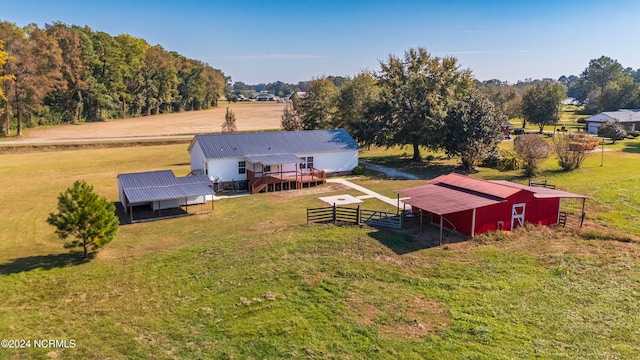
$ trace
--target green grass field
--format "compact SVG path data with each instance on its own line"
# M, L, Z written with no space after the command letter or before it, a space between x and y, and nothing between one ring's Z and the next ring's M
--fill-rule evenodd
M414 238L398 232L356 227L306 226L305 208L322 206L318 196L358 192L333 186L220 200L212 213L208 204L190 209L202 214L181 218L122 226L117 238L86 263L64 249L45 219L55 208L57 194L78 179L85 179L110 200L117 201L117 173L173 168L178 176L189 172L188 155L185 144L0 154L0 184L3 202L0 218L0 339L74 339L76 348L0 349L0 359L26 358L167 359L321 358L494 359L548 358L587 359L635 358L640 351L640 244L634 240L640 229L633 219L640 202L637 180L640 142L625 141L609 148L602 167L597 153L573 174L560 172L553 158L544 163L542 177L566 190L589 195L587 214L594 227L582 231L531 228L438 247L427 247L424 235ZM363 151L366 160L397 164L424 176L455 170L455 160L436 155L427 163L416 165L403 161L402 149ZM387 180L374 174L351 180L392 197L394 189L417 185L420 181ZM525 181L516 171L503 173L481 168L474 176ZM372 201L366 206L382 206Z

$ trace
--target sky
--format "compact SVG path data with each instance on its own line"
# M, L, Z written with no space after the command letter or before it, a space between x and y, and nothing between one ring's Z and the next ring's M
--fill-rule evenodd
M478 81L496 79L512 83L527 79L557 78L563 75L580 75L590 61L604 55L615 59L625 67L640 69L640 53L638 49L640 1L632 0L593 1L589 0L519 0L384 1L372 0L280 1L132 0L58 0L0 0L0 20L14 23L21 27L34 22L41 27L56 22L89 27L112 35L129 34L193 59L200 60L221 70L234 81L255 84L279 81L295 83L323 76L353 76L364 70L379 71L381 62L391 55L402 57L408 49L422 47L435 56L455 56L463 68L469 68Z

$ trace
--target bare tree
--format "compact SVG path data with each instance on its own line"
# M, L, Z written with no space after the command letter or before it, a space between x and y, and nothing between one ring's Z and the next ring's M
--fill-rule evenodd
M297 111L293 107L290 103L283 109L283 113L281 119L281 128L286 131L298 131L303 129L303 125L299 115Z
M237 132L236 120L235 115L231 109L230 111L227 107L224 124L223 122L222 126L222 133L233 133Z
M539 168L539 164L549 156L549 145L541 136L534 134L525 134L517 137L514 141L514 149L517 155L525 162L524 171L525 176L531 177L537 175Z

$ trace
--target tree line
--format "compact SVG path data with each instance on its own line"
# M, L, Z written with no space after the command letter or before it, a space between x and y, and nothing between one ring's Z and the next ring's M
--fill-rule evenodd
M365 71L345 80L341 86L336 86L332 78L322 77L312 80L304 98L293 96L291 107L284 110L281 122L285 130L310 129L345 128L363 146L380 146L407 145L413 148L413 159L418 161L422 159L420 148L443 149L447 154L460 156L464 167L471 169L474 164L495 148L501 139L500 124L506 118L488 98L474 87L474 82L470 70L462 69L454 57L439 57L431 55L423 48L407 50L402 58L391 54L385 61L380 61L380 72Z
M282 116L282 129L289 130L345 128L362 146L409 146L413 148L413 160L421 160L420 147L444 151L451 156L460 156L463 167L470 169L482 159L495 152L497 144L502 137L501 126L508 119L521 118L523 129L528 122L536 124L542 132L545 125L554 124L559 121L561 102L567 97L568 87L559 79L528 80L514 84L493 80L480 82L474 79L470 70L461 68L455 57L434 57L423 48L407 50L402 57L391 55L380 63L380 71L364 71L343 81L337 86L334 78L320 77L312 80L304 97L299 99L294 92L291 106L285 109ZM591 109L614 106L595 95L605 93L611 88L620 89L615 81L623 81L631 71L612 66L622 72L606 71L607 76L600 75L602 66L593 64L612 63L601 58L591 61L581 76L583 86L592 86L592 98L587 100ZM640 94L637 84L627 87L629 93L622 98L630 100L623 105L639 104ZM596 88L594 79L603 79Z
M143 39L126 34L114 36L87 27L71 26L61 23L47 24L43 29L32 23L22 28L10 22L1 21L0 29L0 134L6 136L16 132L19 136L24 127L103 120L180 111L205 109L216 105L230 80L222 72L201 61L187 58L175 52L165 50L162 46L149 44Z

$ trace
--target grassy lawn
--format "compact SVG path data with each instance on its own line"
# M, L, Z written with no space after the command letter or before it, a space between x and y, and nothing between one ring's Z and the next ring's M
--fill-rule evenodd
M614 144L606 144L604 153L596 151L589 156L580 169L570 172L563 172L557 164L557 157L551 156L541 166L542 172L535 180L546 179L560 189L589 196L586 205L587 217L596 221L599 225L640 236L640 222L636 221L640 204L640 183L637 178L640 173L640 139L618 141ZM383 165L392 166L417 175L425 179L430 179L445 173L460 172L458 158L447 158L443 153L435 153L422 149L424 161L417 163L411 160L411 153L409 149L396 147L388 149L379 148L362 151L360 156L363 160ZM352 180L390 197L395 197L394 189L419 185L420 181L383 180L371 176L360 180ZM495 180L507 180L526 184L528 180L520 170L508 171L500 171L489 168L479 167L471 176ZM568 200L563 200L563 206L572 211L580 211L581 202ZM512 142L504 142L502 146L508 148L512 147Z
M185 144L175 145L0 154L0 186L3 190L0 231L0 339L74 339L77 345L74 349L0 349L0 359L23 358L169 358L220 359L237 358L405 358L409 359L634 358L640 351L640 243L592 239L592 233L532 228L431 248L406 234L369 228L305 225L305 208L325 206L317 196L360 193L337 185L220 200L211 213L209 204L189 209L201 215L122 226L117 238L89 262L78 261L63 248L44 219L55 207L57 194L78 179L85 179L110 200L117 201L117 173L171 168L180 176L190 171ZM609 147L615 151L605 152L604 167L600 167L600 158L594 155L575 173L560 173L553 158L544 164L544 177L564 189L590 195L587 213L598 222L609 221L614 228L637 208L638 142L624 142ZM455 161L435 153L428 163L417 165L402 161L402 149L363 151L363 158L380 163L398 162L418 174L432 176L456 168ZM413 186L424 181L385 180L375 174L351 180L394 198L394 189ZM502 173L482 167L474 176L525 181L515 172ZM381 202L368 198L363 205L384 210ZM637 225L631 224L619 230L637 234Z

